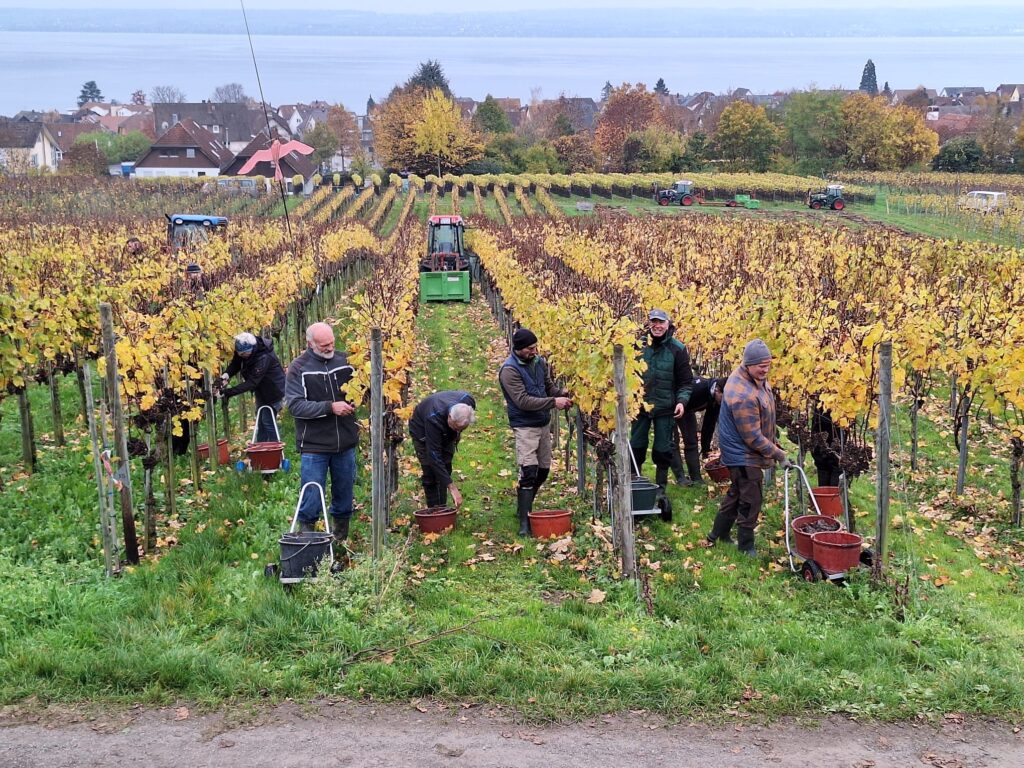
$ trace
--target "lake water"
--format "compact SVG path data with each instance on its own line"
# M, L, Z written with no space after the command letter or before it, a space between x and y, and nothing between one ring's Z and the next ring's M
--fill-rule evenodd
M598 97L605 82L645 82L650 88L662 76L672 92L723 91L744 86L757 94L812 86L857 88L866 59L875 61L879 88L888 80L892 88L982 86L992 90L1002 82L1024 82L1024 37L838 38L463 38L256 36L254 42L266 98L273 104L327 100L363 113L368 95L380 102L395 84L405 81L423 60L439 59L456 95L482 99L487 93L530 100L532 91L547 99L561 94ZM133 90L174 84L193 102L208 98L216 85L240 81L252 97L258 95L247 38L241 35L220 35L0 32L0 114L10 115L22 109L72 108L83 82L95 79L105 97L128 101Z

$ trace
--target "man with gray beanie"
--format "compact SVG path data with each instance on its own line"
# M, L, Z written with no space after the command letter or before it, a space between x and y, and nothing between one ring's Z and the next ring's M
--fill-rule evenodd
M711 532L707 535L705 546L713 546L719 541L732 542L730 535L734 522L737 526L737 549L746 556L756 557L755 531L763 499L763 470L779 462L788 465L789 459L775 440L776 424L775 398L767 379L773 355L762 339L754 339L745 346L742 362L730 375L725 386L718 427L722 463L729 468L731 484L715 518Z
M233 375L240 374L242 382L221 392L222 398L228 398L252 391L255 399L257 424L256 441L262 442L276 439L276 431L273 422L274 418L264 410L260 410L262 406L270 406L275 416L282 408L285 389L285 371L273 350L271 339L256 337L253 333L243 332L234 336L234 354L228 366L222 375L222 382L225 386Z
M517 497L517 512L520 526L518 535L525 536L529 534L529 517L537 491L549 475L552 458L552 442L549 424L551 408L568 409L573 404L567 393L555 385L545 360L538 355L538 339L529 329L521 328L513 334L512 343L513 351L499 369L499 383L505 398L509 421L515 437L516 459L519 469Z

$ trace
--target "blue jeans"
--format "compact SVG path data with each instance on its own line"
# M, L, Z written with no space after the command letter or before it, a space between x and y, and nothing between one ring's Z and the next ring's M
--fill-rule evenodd
M343 452L329 454L301 453L300 488L310 482L317 483L326 490L327 475L329 469L331 480L331 497L330 514L338 518L349 518L353 510L353 492L356 473L356 449L354 447ZM315 523L322 515L318 495L315 488L308 488L302 498L298 516L300 522Z

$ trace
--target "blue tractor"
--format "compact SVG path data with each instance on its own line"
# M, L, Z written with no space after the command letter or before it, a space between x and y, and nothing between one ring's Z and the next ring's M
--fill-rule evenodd
M222 236L226 235L228 221L227 217L212 215L186 214L165 214L168 221L167 232L167 241L174 252L207 242L213 232Z

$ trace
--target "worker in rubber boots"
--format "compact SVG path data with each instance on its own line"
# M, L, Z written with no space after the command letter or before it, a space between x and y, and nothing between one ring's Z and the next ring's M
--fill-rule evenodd
M456 507L461 507L462 495L452 479L452 463L462 432L475 422L476 400L467 392L459 390L435 392L422 400L415 408L409 423L409 431L413 441L416 455L421 467L421 478L427 508L446 506L449 492Z
M775 398L767 378L772 358L769 348L762 339L754 339L745 346L741 363L727 379L719 419L719 441L722 463L729 468L731 483L704 543L708 548L720 541L731 542L730 535L734 522L737 526L737 548L744 555L756 557L755 531L763 499L763 470L781 461L784 467L791 464L786 454L776 441L776 415Z
M649 314L649 338L640 355L646 365L642 375L644 388L644 404L631 426L630 443L639 473L646 458L652 427L654 435L651 456L656 468L655 482L664 491L667 484L669 469L673 462L673 438L674 420L683 419L693 384L693 377L689 354L684 344L674 337L674 328L667 313L661 309L652 309Z
M538 353L538 338L528 329L520 328L513 335L513 351L499 369L499 383L505 398L509 422L515 437L517 463L519 470L517 497L517 510L519 522L519 536L529 535L529 516L537 492L549 475L552 457L552 441L549 424L551 408L568 409L573 404L567 393L555 386L546 362Z
M221 397L227 399L249 392L255 393L256 442L275 441L277 434L275 419L282 409L285 387L285 370L274 352L271 338L258 337L248 332L241 332L234 337L234 355L221 377L222 384L225 388L221 391ZM242 382L232 387L226 386L232 376L239 374ZM272 413L260 409L268 405Z
M308 348L289 365L286 375L285 397L288 410L294 417L297 449L301 456L300 475L300 488L313 481L325 489L328 475L331 480L331 529L336 545L343 544L348 536L352 511L359 429L354 405L346 400L345 388L355 372L344 353L335 350L334 330L328 323L319 322L308 326L306 334ZM300 500L298 519L301 531L313 531L321 513L317 494L307 491Z

